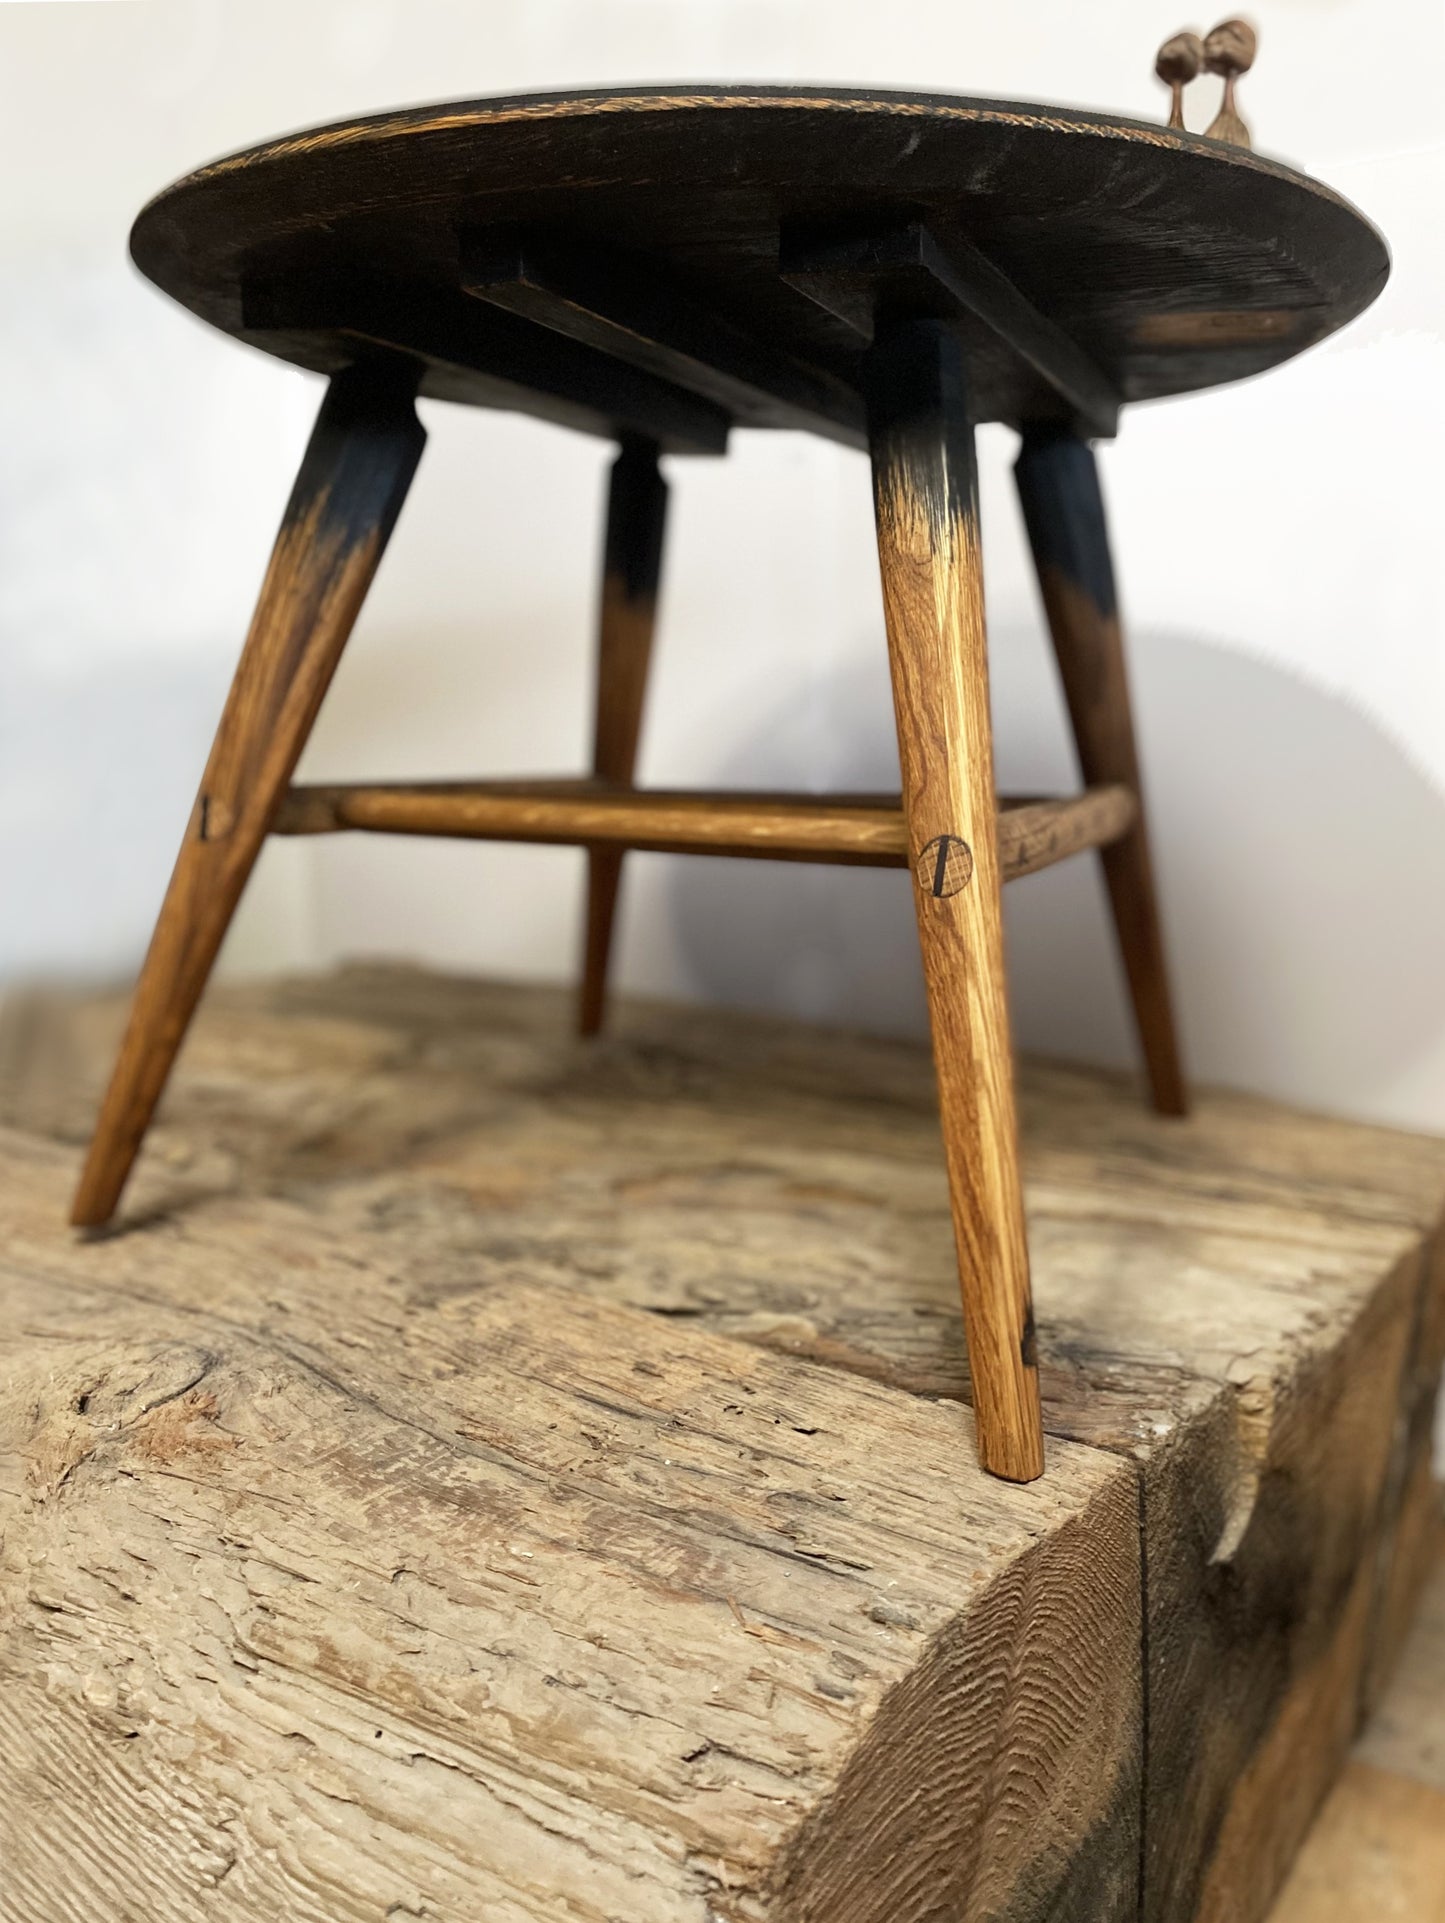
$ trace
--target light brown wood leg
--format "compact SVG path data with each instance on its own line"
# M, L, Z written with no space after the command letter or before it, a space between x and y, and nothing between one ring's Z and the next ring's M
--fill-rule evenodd
M657 448L651 442L625 442L611 469L600 609L593 771L604 781L626 787L633 783L654 630L668 490L659 468ZM605 1014L608 968L623 858L621 849L590 848L583 970L578 1013L579 1032L587 1037L600 1031Z
M415 375L405 367L349 369L331 382L288 505L188 827L137 987L128 1025L74 1202L71 1220L80 1227L103 1224L113 1212L243 889L282 798L408 490L426 437L414 409Z
M1128 834L1100 852L1155 1108L1165 1115L1185 1115L1188 1101L1172 1010L1165 952L1152 868L1106 519L1094 453L1087 443L1068 432L1040 430L1026 434L1016 468L1016 480L1086 785L1121 784L1140 798L1136 822Z
M883 336L868 357L867 381L877 529L909 848L932 1032L980 1454L984 1468L1009 1480L1028 1481L1043 1473L1044 1459L1005 980L975 463L960 347L947 323L918 320Z

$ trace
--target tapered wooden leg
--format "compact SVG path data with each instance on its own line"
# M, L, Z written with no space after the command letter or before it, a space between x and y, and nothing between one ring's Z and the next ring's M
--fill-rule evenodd
M1187 1096L1172 1010L1165 953L1152 868L1106 520L1094 453L1087 443L1067 431L1042 430L1026 433L1016 468L1016 480L1086 785L1123 784L1140 798L1134 827L1100 854L1155 1107L1167 1116L1187 1113Z
M625 442L611 469L600 608L593 772L607 782L627 786L633 783L654 630L668 490L659 468L657 447L649 442ZM623 858L621 849L590 848L583 970L578 1011L579 1032L586 1037L598 1033L604 1019L610 951Z
M931 1025L981 1461L986 1470L1025 1482L1042 1473L1044 1457L1003 956L1001 902L974 451L959 343L946 322L918 321L899 326L870 351L866 370L877 528L907 831Z
M85 1227L106 1222L114 1210L244 886L289 781L409 487L426 437L414 409L415 373L404 367L354 368L332 379L282 523L193 812L134 996L130 1018L74 1202L71 1220Z

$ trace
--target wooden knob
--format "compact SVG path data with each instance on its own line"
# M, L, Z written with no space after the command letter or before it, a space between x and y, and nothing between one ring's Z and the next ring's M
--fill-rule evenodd
M1231 18L1217 25L1203 41L1203 61L1208 71L1227 76L1235 76L1251 69L1256 56L1258 36L1252 25L1243 19Z
M1206 136L1248 148L1252 145L1249 129L1236 111L1234 90L1237 78L1254 64L1258 42L1256 30L1245 20L1232 18L1218 24L1203 41L1203 57L1206 70L1223 76L1224 90L1220 111L1206 131Z
M1204 58L1204 47L1199 35L1190 29L1173 35L1161 45L1156 56L1155 73L1172 91L1171 111L1168 125L1173 128L1184 129L1182 102L1184 87L1198 75Z

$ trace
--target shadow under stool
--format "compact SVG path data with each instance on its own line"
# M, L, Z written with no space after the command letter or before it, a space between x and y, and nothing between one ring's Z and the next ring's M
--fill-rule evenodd
M1092 847L1099 849L1155 1106L1181 1115L1186 1099L1170 1003L1107 533L1091 440L1113 436L1122 404L1213 385L1270 368L1340 327L1376 295L1389 268L1383 241L1349 203L1292 169L1188 133L1049 107L944 97L777 88L642 89L469 102L381 115L264 144L184 177L142 211L131 238L135 261L162 289L223 331L331 379L278 538L147 958L73 1208L77 1225L111 1217L252 866L267 834L349 830L582 844L590 857L580 1028L600 1026L621 866L628 848L905 867L913 873L981 1461L1000 1477L1036 1478L1044 1460L1001 931L1001 883ZM408 490L424 444L417 396L527 413L617 442L606 517L592 774L580 779L293 787L294 769ZM870 452L902 796L657 792L633 785L667 509L659 455L722 455L732 426L812 432ZM1086 785L1071 797L1000 800L994 790L973 427L991 420L1021 431L1017 483Z

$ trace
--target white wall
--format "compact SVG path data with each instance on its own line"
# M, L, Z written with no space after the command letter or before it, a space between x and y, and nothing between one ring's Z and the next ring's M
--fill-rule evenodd
M123 237L141 201L170 178L217 153L305 122L426 98L644 79L812 79L1053 98L1155 118L1152 49L1179 22L1177 1L919 1L886 9L858 0L249 0L245 3L0 5L0 974L124 974L142 952L318 386L197 327L128 269ZM1261 60L1241 93L1261 148L1307 166L1356 200L1390 236L1397 266L1386 296L1342 338L1255 384L1135 412L1104 456L1187 1051L1199 1075L1363 1115L1445 1129L1445 631L1437 449L1444 436L1445 9L1429 0L1260 0ZM427 406L431 441L417 485L302 770L310 777L558 770L583 764L603 448L522 420ZM800 438L739 435L728 463L674 463L674 517L643 778L659 782L887 783L895 765L864 461ZM905 876L635 857L619 969L628 986L907 1030L923 1023ZM226 953L232 969L320 966L352 952L406 953L460 968L559 978L570 973L578 935L581 859L573 852L340 838L268 848ZM1076 862L1009 891L1009 955L1024 1043L1095 1059L1131 1059L1124 1006L1092 864ZM1068 783L1072 764L1007 474L1013 437L991 428L981 446L1000 773L1012 785Z

